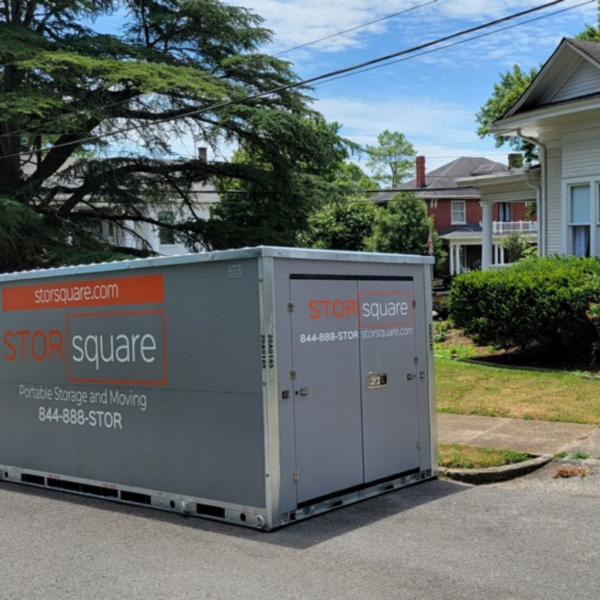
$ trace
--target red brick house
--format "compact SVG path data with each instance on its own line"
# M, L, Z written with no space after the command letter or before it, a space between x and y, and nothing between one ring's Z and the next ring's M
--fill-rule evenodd
M459 187L455 180L471 177L504 173L508 173L512 170L506 165L480 157L461 157L430 172L426 172L425 157L419 156L416 160L416 178L404 184L397 190L383 191L372 199L378 204L384 204L399 191L411 191L426 202L428 215L433 218L435 229L447 245L448 255L447 263L442 269L442 274L455 274L475 268L480 268L482 255L482 216L481 193L478 187ZM537 223L528 216L531 207L529 203L535 203L535 192L531 189L531 199L525 199L508 194L504 200L495 204L493 208L493 265L504 264L506 260L502 242L510 232L520 231L534 242L536 241Z

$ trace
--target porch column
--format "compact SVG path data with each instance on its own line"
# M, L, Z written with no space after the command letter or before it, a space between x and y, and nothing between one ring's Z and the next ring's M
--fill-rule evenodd
M449 252L450 269L449 271L450 275L454 275L455 273L454 258L454 245L450 241Z
M123 231L123 243L124 247L131 248L136 248L136 238L132 232L134 228L134 224L132 220L128 220L123 223L127 229Z
M483 202L481 203L482 209L482 270L488 270L492 264L492 242L493 212L492 210L493 206L491 203Z
M461 246L460 244L456 244L455 249L456 253L455 260L455 273L459 275L462 271L462 267L460 255L461 255Z

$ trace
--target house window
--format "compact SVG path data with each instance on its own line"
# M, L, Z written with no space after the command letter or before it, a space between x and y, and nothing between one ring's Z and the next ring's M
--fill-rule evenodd
M512 222L512 204L509 202L499 202L498 205L498 220L501 222Z
M159 238L160 244L167 245L172 245L176 243L175 236L175 232L169 228L159 227ZM175 220L174 215L172 211L160 211L157 216L159 221L166 224L173 224Z
M592 207L591 200L591 186L587 185L573 185L569 187L569 252L577 256L590 256L590 237L591 211Z
M451 224L466 224L466 201L452 201L451 206Z
M430 208L432 209L437 208L438 204L438 199L430 199Z

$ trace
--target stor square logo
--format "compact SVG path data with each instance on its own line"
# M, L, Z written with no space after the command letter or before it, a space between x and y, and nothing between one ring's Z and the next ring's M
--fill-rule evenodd
M359 299L360 309L359 318L360 328L373 328L377 327L381 328L401 326L413 326L413 295L409 292L369 292L359 292Z
M82 314L67 314L67 364L68 380L72 382L96 382L124 384L167 385L167 375L165 323L164 310L150 311Z

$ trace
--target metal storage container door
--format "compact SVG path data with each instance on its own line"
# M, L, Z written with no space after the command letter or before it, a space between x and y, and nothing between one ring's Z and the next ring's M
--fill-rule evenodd
M411 277L393 281L359 281L360 317L360 343L362 390L365 483L419 469L417 388L418 366L415 361L416 345L413 301L415 288Z
M291 279L291 299L296 307L291 314L292 322L293 367L296 374L293 399L294 403L297 477L297 501L300 503L363 484L361 413L357 295L357 282L322 279Z

